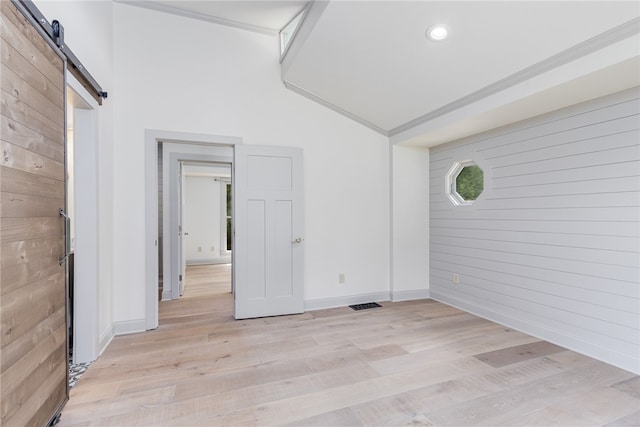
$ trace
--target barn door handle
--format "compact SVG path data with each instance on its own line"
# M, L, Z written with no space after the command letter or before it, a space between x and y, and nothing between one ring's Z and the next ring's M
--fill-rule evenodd
M70 218L66 212L60 207L59 212L60 216L64 217L65 221L65 254L59 261L59 265L63 265L68 259L70 255Z

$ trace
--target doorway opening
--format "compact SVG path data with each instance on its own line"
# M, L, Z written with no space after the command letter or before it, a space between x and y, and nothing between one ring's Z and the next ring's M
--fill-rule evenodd
M232 217L231 213L233 146L220 144L197 144L187 141L166 140L160 139L157 143L157 204L158 210L157 285L156 302L161 306L179 299L184 295L189 276L198 276L190 281L199 288L196 294L201 296L205 289L207 276L211 276L211 289L216 289L226 280L226 293L231 293L232 235ZM226 264L227 278L224 274L225 269L219 268L214 271L207 267ZM192 268L199 271L191 275ZM193 291L189 296L193 299Z
M181 164L188 161L222 163L232 163L233 191L232 246L232 265L233 317L237 319L304 313L304 222L302 152L301 148L287 147L243 145L240 138L148 130L145 133L145 203L146 225L145 266L146 286L145 329L155 329L158 325L158 263L158 142L162 142L163 237L162 241L163 275L163 295L172 300L178 299L181 291L181 258L175 254L181 249L182 235L178 194L181 187Z
M146 208L145 281L145 311L144 328L148 330L157 328L159 321L159 300L164 299L173 299L175 290L172 282L172 271L178 271L177 265L172 265L171 247L168 237L171 229L177 236L177 228L172 228L171 217L176 218L178 214L170 215L171 204L169 196L171 187L178 185L176 180L170 181L168 174L172 160L171 155L175 154L173 165L177 170L177 161L209 161L233 164L234 146L242 143L242 139L237 137L210 135L148 129L145 132L145 204ZM162 262L162 293L159 299L160 267Z
M232 257L232 190L231 163L183 161L181 165L181 186L178 217L181 219L177 229L182 230L181 240L178 242L181 271L179 275L180 289L180 297L185 296L185 288L192 288L187 291L191 297L232 293L231 277Z
M98 317L100 313L98 298L100 279L98 274L99 244L98 209L98 153L97 103L74 77L68 73L66 95L66 176L67 184L66 193L67 237L69 253L68 266L69 270L68 299L69 355L72 363L84 363L93 361L97 358L101 348Z

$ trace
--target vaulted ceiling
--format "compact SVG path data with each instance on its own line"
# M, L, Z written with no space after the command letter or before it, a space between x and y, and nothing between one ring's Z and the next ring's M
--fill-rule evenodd
M299 1L198 1L163 0L131 3L274 35L304 8L306 14L282 62L282 80L289 89L325 105L389 137L392 142L431 146L640 84L640 3L633 1L318 1L308 3ZM449 31L449 38L439 42L426 39L425 30L434 24L445 24Z

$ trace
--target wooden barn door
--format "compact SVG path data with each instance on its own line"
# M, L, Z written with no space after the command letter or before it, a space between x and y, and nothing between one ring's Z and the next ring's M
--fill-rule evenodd
M58 261L65 255L65 223L58 210L65 208L65 62L11 1L0 1L1 15L0 30L1 74L0 181L0 366L0 426L46 426L57 415L68 398L66 282L66 266Z

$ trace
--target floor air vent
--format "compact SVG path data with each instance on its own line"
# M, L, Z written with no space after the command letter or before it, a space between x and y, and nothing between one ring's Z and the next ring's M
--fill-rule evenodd
M382 306L374 302L369 302L371 303L367 303L351 305L349 307L356 311L374 308L380 307Z

